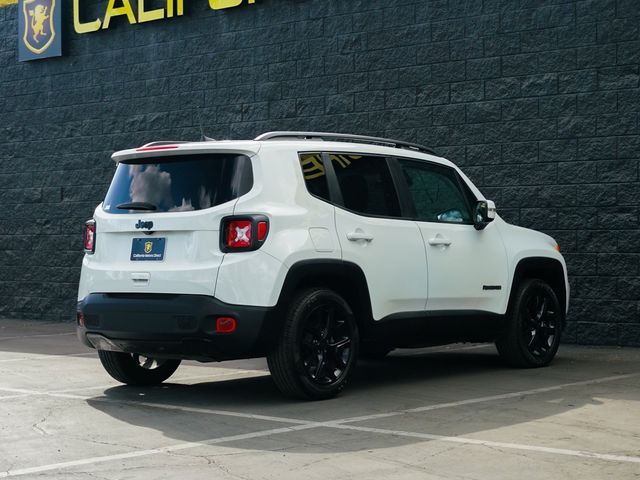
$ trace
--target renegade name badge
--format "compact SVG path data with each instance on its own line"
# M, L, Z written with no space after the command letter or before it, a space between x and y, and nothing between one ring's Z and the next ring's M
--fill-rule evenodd
M131 261L161 261L164 259L165 243L166 238L156 238L150 239L146 238L134 238L132 241L131 257L130 258Z

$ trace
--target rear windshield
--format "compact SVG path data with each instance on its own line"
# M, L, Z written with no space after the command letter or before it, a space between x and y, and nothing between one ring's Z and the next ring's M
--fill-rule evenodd
M196 155L147 158L119 164L102 206L107 213L122 214L146 212L168 212L191 211L209 208L235 199L249 191L254 183L249 157L242 155L203 154Z

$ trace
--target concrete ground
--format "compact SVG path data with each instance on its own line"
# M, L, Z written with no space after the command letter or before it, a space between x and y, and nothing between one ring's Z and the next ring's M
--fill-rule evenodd
M94 352L85 349L76 340L70 325L0 321L0 478L13 477L59 479L352 479L512 478L615 479L640 478L640 349L594 348L563 345L555 362L549 369L513 370L502 366L492 346L453 346L415 351L398 351L382 361L360 363L351 385L341 397L325 402L295 402L282 398L272 383L263 360L210 364L184 363L166 385L152 388L121 387L103 371Z

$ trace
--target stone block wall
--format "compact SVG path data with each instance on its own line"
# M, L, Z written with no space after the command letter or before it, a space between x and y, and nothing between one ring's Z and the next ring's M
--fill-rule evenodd
M63 57L25 63L17 62L17 4L0 9L0 317L67 321L74 316L83 224L103 196L113 170L110 153L158 139L198 139L200 116L208 136L219 138L251 138L267 130L304 129L382 135L427 144L460 165L511 222L547 232L559 241L569 266L573 299L565 341L593 344L640 345L640 230L639 129L640 1L631 0L264 0L223 11L212 11L206 0L191 0L182 17L132 26L118 17L107 30L81 35L73 33L71 2L65 3ZM103 15L107 0L81 2L86 19Z

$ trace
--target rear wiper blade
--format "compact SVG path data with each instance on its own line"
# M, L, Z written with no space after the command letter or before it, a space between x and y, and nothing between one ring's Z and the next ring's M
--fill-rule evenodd
M146 202L131 202L129 203L123 203L119 204L116 208L126 210L144 210L153 211L157 210L157 206L153 204Z

